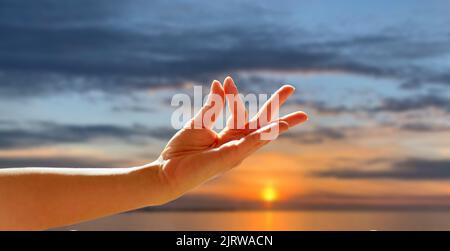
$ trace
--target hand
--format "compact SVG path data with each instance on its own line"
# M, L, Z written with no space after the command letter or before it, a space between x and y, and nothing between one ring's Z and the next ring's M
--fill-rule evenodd
M185 127L176 133L162 152L158 162L160 166L164 182L171 190L168 201L179 196L214 176L229 170L238 165L248 156L272 140L262 140L261 135L277 128L278 133L282 133L295 126L307 120L307 115L303 112L295 112L278 119L272 119L273 115L288 98L294 92L295 88L288 85L282 86L263 106L256 116L248 121L245 105L238 95L238 90L232 79L228 77L224 80L223 88L219 81L213 81L208 100L195 117L187 123ZM223 109L226 96L228 100L228 106L232 115L227 122L227 126L218 134L211 129ZM200 129L196 129L195 125L200 125Z

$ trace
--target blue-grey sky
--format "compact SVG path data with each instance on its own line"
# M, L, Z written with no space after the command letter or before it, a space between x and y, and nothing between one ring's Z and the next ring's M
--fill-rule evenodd
M0 167L36 165L69 166L119 166L151 161L174 131L170 128L170 116L175 108L169 105L173 93L192 93L192 85L208 86L213 79L221 80L228 75L233 76L242 92L270 93L283 83L293 84L298 91L282 112L301 109L307 111L311 118L307 125L292 132L262 154L277 154L300 164L292 171L302 183L306 177L317 182L306 186L308 193L328 191L326 183L338 187L339 193L352 193L347 187L361 181L368 187L360 192L369 195L387 194L389 190L380 188L389 183L405 196L411 195L410 186L423 185L424 192L434 196L448 193L450 146L443 138L450 134L450 6L448 1L200 1L120 1L116 0L40 1L0 0ZM238 173L210 184L211 190L224 193L221 187L231 182L243 186L250 185L237 178ZM298 196L300 189L295 187L291 197Z

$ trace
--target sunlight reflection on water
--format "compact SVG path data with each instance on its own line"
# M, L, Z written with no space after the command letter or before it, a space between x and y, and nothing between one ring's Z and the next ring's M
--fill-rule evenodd
M237 211L235 212L136 212L126 213L66 227L59 229L64 230L74 229L79 230L450 230L450 212L394 212L356 211Z

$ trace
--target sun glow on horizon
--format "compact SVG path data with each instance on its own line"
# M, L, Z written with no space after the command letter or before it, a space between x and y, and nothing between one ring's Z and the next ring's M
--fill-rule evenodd
M261 193L262 200L269 203L273 202L278 199L278 194L274 187L272 186L268 186L264 187Z

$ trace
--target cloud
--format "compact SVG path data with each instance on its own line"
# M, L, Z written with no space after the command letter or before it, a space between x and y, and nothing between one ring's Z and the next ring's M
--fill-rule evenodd
M126 160L122 160L114 159L108 160L96 159L91 157L87 159L88 158L64 157L47 157L43 158L29 157L0 157L0 168L27 167L59 167L94 168L119 167L123 167L130 166L130 162Z
M287 132L281 135L282 138L286 138L293 141L303 144L320 144L330 140L339 140L347 138L347 128L338 128L324 127L320 127L311 131L307 131Z
M320 114L327 115L337 115L341 114L350 113L362 112L367 113L367 109L364 107L350 107L339 104L328 104L327 102L315 100L305 100L304 98L300 98L295 96L287 100L286 104L288 105L292 105L310 108L316 111Z
M402 113L427 109L435 109L443 112L446 114L450 114L450 97L440 94L431 94L409 95L398 97L378 97L379 102L372 104L372 103L353 105L333 104L328 102L313 100L309 100L299 99L295 97L286 103L291 104L312 109L321 115L332 115L353 114L357 114L373 116L376 113L381 113L385 112L390 113Z
M403 112L422 109L429 108L435 108L443 110L450 113L450 98L438 95L430 94L426 95L420 95L408 97L400 98L387 98L383 100L382 104L370 110L376 112L380 111L397 112Z
M136 13L137 6L146 5L145 2L124 3L120 1L88 1L83 4L67 4L56 1L24 4L6 0L1 8L0 17L0 93L6 97L43 94L64 91L78 91L97 90L122 93L157 86L179 86L186 82L204 82L223 74L254 70L331 71L347 72L378 77L396 78L405 83L417 83L428 82L450 84L446 68L438 72L419 62L412 64L418 60L440 57L450 53L450 37L425 36L419 39L404 34L375 32L375 34L330 36L320 36L299 26L289 27L282 24L285 20L273 18L271 22L253 22L261 14L277 18L277 13L269 8L261 8L257 5L249 5L241 15L244 20L235 23L226 16L213 15L207 26L200 18L201 14L192 7L191 13L182 8L170 8L162 2L153 3L150 14ZM209 4L209 8L220 9L220 4ZM194 26L183 25L190 21ZM173 18L166 21L167 15Z
M154 108L137 105L129 105L123 106L125 105L119 106L120 105L116 105L112 107L111 110L115 112L126 112L145 113L153 113L157 111Z
M401 124L399 127L400 129L405 130L412 131L417 133L422 132L445 132L450 131L450 125L439 124L429 123L415 122L417 123L412 122L408 122L408 123Z
M108 139L121 140L131 144L143 144L145 140L152 139L168 140L176 132L170 128L154 128L150 129L146 127L138 125L129 127L110 125L66 125L48 122L33 123L31 128L6 128L0 130L0 149L17 148L29 147L56 144L71 143L81 143L103 139Z
M343 168L321 171L313 173L314 176L329 178L348 179L385 179L408 180L450 180L450 160L441 160L423 159L411 158L413 159L408 159L391 163L389 169L383 170L364 171L357 167L347 168Z

